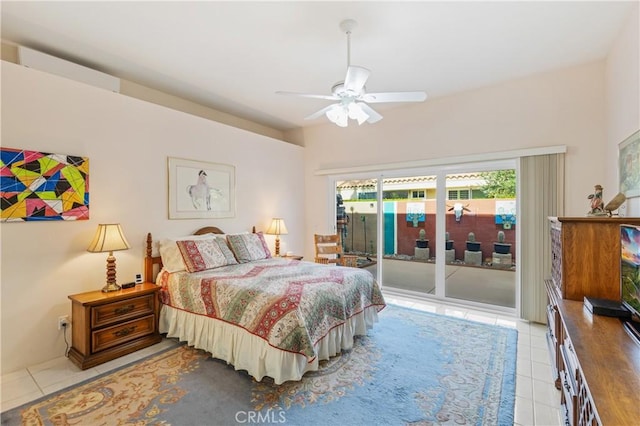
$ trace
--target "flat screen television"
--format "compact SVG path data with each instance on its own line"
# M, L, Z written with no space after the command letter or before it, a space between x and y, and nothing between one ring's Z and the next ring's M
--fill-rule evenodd
M640 345L640 311L640 226L630 225L621 225L621 264L620 271L621 299L622 305L632 313L632 319L624 322L625 329Z

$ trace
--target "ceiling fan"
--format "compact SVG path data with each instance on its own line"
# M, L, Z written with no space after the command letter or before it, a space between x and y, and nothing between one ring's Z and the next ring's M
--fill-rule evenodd
M332 88L331 95L312 94L278 91L276 94L338 101L306 117L306 120L316 119L324 114L332 122L341 127L347 127L349 118L356 120L360 126L363 122L374 123L382 119L381 115L367 104L372 103L411 102L423 102L426 98L426 93L420 91L410 92L389 92L367 93L365 85L370 73L368 69L350 64L350 38L352 30L357 26L357 22L349 18L340 23L340 29L347 34L347 73L344 81L336 83Z

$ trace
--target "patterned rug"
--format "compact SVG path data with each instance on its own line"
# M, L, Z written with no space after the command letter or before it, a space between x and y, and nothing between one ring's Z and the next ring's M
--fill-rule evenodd
M306 374L301 381L275 385L269 378L259 382L199 350L181 346L1 414L2 425L114 425L118 424L153 425L217 425L277 423L295 425L375 424L422 425L443 424L512 425L514 408L517 334L515 330L417 311L390 305L380 313L380 321L368 335L358 338L353 349L322 363L319 371Z

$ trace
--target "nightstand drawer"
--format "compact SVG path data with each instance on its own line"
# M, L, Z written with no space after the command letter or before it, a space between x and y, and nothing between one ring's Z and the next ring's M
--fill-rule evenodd
M97 328L132 318L154 313L154 302L155 294L149 294L144 296L133 298L91 308L91 328Z
M92 332L92 352L97 352L123 343L155 332L155 316L152 314L142 318L119 324L118 325Z

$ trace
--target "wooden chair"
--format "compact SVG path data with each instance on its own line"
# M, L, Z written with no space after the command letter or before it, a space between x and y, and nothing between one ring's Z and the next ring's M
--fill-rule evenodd
M315 252L315 262L323 264L335 263L337 265L353 267L357 267L357 255L344 255L339 235L324 235L314 234Z

